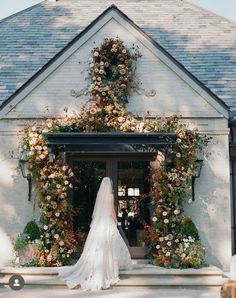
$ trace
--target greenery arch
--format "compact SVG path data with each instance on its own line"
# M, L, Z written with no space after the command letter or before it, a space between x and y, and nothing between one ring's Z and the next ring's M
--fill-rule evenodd
M47 119L41 125L37 124L25 129L25 134L21 144L21 149L26 151L33 178L40 195L39 206L41 211L40 226L41 237L37 241L37 249L35 259L37 266L57 266L70 264L72 252L81 238L78 233L73 232L72 222L73 218L73 210L67 199L67 191L73 187L72 183L74 174L69 165L63 164L59 156L53 163L50 162L47 144L43 132L104 132L111 131L134 132L175 132L178 136L172 152L174 162L170 168L165 161L164 155L160 152L151 164L151 189L153 212L152 220L153 224L149 226L145 223L145 228L149 231L151 253L154 259L155 264L162 266L179 268L186 267L199 267L203 264L204 248L199 238L197 230L190 217L183 215L182 203L188 197L190 190L190 180L193 173L197 150L202 152L210 138L200 134L197 130L189 130L179 119L176 115L152 119L143 118L138 119L126 111L125 106L130 95L140 89L135 79L136 62L141 56L137 47L127 48L119 38L111 39L103 40L101 46L92 50L92 55L89 65L89 74L90 82L86 91L90 94L90 102L83 110L73 117L66 117L62 119Z

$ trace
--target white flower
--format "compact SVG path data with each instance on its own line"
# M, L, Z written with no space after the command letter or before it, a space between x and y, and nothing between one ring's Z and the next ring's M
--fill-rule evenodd
M126 49L123 49L122 52L124 55L126 53Z
M34 125L32 128L32 131L36 131L36 127Z
M179 211L181 210L177 209L175 211L174 209L174 214L177 215L181 212Z
M189 199L188 202L190 205L192 203L192 199Z
M176 157L179 158L181 157L181 154L180 153L176 153Z
M164 216L167 216L168 213L165 211L161 214Z
M168 219L164 219L164 223L166 224L170 222L169 221Z
M93 57L98 57L99 55L99 54L96 50L93 55L95 56Z
M162 238L161 236L159 239L160 242L163 242L164 240L163 236Z
M60 215L59 211L58 213L57 211L55 214L56 217L59 217Z
M172 244L171 241L168 241L167 244L169 246L173 245Z
M70 184L69 183L69 181L65 180L64 183L66 185Z
M179 241L179 239L175 239L175 242L178 243Z
M159 249L160 247L160 245L156 245L156 249Z
M170 252L166 252L166 256L170 256Z
M181 255L181 258L185 258L186 256L185 252L184 254L183 252Z
M46 225L44 225L44 230L47 230L48 228L48 226Z
M55 239L58 239L59 237L58 233L57 235L56 233L54 236Z
M157 220L157 217L153 217L152 220L154 222L158 221Z
M59 243L60 246L63 246L64 245L64 241L61 240Z

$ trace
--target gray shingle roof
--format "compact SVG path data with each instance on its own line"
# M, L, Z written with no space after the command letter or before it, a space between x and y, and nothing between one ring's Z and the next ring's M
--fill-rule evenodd
M226 19L191 4L186 1L176 0L60 0L54 3L45 1L0 22L0 105L25 83L77 35L111 4L115 4L140 27L166 50L199 80L222 100L231 107L231 110L236 110L236 24Z

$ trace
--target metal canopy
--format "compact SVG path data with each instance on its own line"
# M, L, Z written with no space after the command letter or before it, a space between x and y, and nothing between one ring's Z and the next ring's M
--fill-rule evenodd
M104 152L109 153L118 153L153 152L157 152L158 150L166 148L172 145L175 141L176 137L176 133L134 133L112 132L101 132L97 133L93 132L89 133L70 133L67 132L63 133L48 133L44 134L47 140L49 147L51 153L58 154L61 152L77 152L86 153L95 152L99 153Z

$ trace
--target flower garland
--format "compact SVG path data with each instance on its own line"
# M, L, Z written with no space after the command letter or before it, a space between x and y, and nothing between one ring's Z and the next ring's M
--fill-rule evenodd
M92 57L90 65L90 78L92 78L92 82L89 87L92 97L100 106L116 103L125 105L128 101L128 97L131 93L133 87L135 70L135 66L134 62L141 56L134 44L132 49L128 49L124 46L124 42L119 39L105 39L100 48L93 49L92 53Z
M40 195L39 206L41 210L41 235L38 248L37 265L42 266L57 266L69 264L71 260L71 255L81 237L73 231L73 210L67 199L67 191L72 188L73 170L67 165L63 164L59 155L53 163L50 163L47 144L43 133L49 132L83 132L98 131L102 132L109 131L134 132L176 132L178 137L173 150L174 160L171 168L165 163L164 156L160 153L151 165L151 193L153 200L153 226L144 225L150 234L152 253L156 264L175 267L197 267L202 264L204 253L203 247L197 236L197 232L192 228L191 233L186 229L187 220L192 223L190 218L182 215L182 202L189 192L189 180L192 175L197 150L202 150L207 144L208 138L200 135L197 131L189 131L179 120L175 115L167 118L149 119L144 118L140 119L135 118L125 110L125 104L134 87L135 63L141 55L135 47L128 49L120 39L105 39L101 46L93 50L89 73L90 79L89 91L91 98L91 103L75 116L61 119L48 119L41 125L35 125L25 130L25 134L21 147L28 152L29 167L31 171Z
M183 215L183 202L189 197L191 186L190 182L192 177L196 160L196 153L203 150L209 141L209 137L200 135L197 131L188 130L186 126L179 124L178 121L171 126L166 127L166 130L176 131L177 139L175 144L172 149L172 153L173 159L171 167L166 164L165 159L162 153L158 154L154 162L151 163L151 178L152 182L151 195L153 199L152 203L153 207L152 227L146 227L150 232L152 253L156 264L162 266L176 268L187 268L189 267L198 268L203 265L205 250L201 242L196 228L190 216ZM192 203L191 197L187 202Z
M41 232L40 241L38 241L39 247L37 254L37 264L40 266L65 265L70 264L70 258L71 254L74 250L77 243L75 233L73 233L72 224L72 220L73 214L71 206L67 200L67 192L73 185L69 182L73 176L73 172L67 165L63 165L58 157L54 163L49 162L48 148L43 133L53 128L52 125L53 121L47 120L44 127L34 126L25 130L25 136L22 143L22 149L28 151L28 157L29 167L32 173L34 181L36 182L36 187L39 191L40 195L39 205L41 212L40 222L41 224Z

